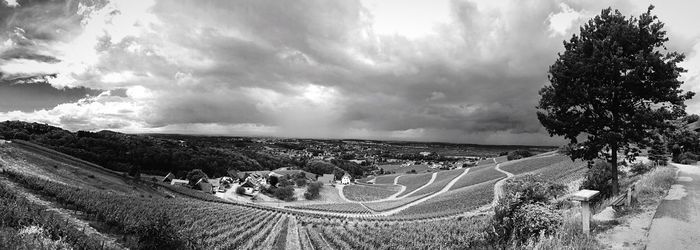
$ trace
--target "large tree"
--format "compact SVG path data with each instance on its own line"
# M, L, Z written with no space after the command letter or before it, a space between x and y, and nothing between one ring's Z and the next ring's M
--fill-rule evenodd
M637 17L625 17L619 11L608 8L582 26L579 34L564 42L565 51L558 54L558 58L548 71L550 84L540 89L541 98L538 107L538 119L551 135L563 136L570 141L572 150L568 153L572 159L581 158L590 161L597 158L604 159L610 163L612 172L612 194L618 194L618 152L629 158L635 156L639 148L647 147L656 136L654 131L672 128L670 121L686 114L684 102L692 97L694 93L681 91L679 77L685 70L677 65L685 59L683 54L668 51L664 45L668 40L663 23L652 13L653 5L646 12Z

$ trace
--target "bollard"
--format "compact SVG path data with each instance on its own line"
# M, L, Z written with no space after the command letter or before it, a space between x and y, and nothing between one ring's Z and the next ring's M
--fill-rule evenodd
M581 190L573 194L572 199L578 201L580 201L581 205L581 210L582 226L583 232L587 235L591 234L590 233L591 209L590 203L592 199L596 197L599 193L599 191L593 190Z

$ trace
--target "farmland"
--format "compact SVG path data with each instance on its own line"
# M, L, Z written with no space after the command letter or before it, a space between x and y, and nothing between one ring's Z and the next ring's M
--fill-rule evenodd
M326 198L307 205L302 201L276 204L280 207L269 207L258 204L276 205L269 202L253 203L240 203L225 201L209 194L183 187L155 183L134 181L127 177L67 159L61 153L18 147L0 149L0 159L6 171L2 177L71 214L81 214L79 220L108 236L92 235L81 235L79 230L67 235L75 226L62 220L64 224L47 224L38 220L36 225L48 228L61 228L62 236L73 246L101 245L111 241L115 247L137 248L148 239L173 239L157 245L166 245L203 248L285 249L288 245L298 246L302 249L379 249L427 247L442 244L448 248L483 246L483 217L473 217L456 220L421 221L417 223L412 221L452 216L484 206L493 199L493 184L503 175L493 168L494 164L475 167L455 181L467 169L459 169L436 172L434 182L426 186L434 173L376 176L379 184L349 185L342 188L347 199L362 201L382 199L397 193L401 184L407 188L401 194L407 194L421 187L425 187L409 197L392 199L379 202L344 202ZM164 238L143 234L147 228L159 228ZM559 178L555 172L565 170L567 166L552 165L557 171L537 171ZM39 206L31 216L47 216L36 213L51 213L40 205L23 205L24 206ZM448 191L431 197L453 180L456 184ZM395 214L379 215L409 204L407 208ZM334 187L323 187L323 192L338 192ZM393 185L395 179L399 185Z
M375 180L375 184L394 184L394 179L398 176L399 176L398 174L395 174L391 175L387 175L377 176Z
M407 194L423 186L429 182L432 177L433 173L428 173L424 174L412 174L402 175L398 180L398 184L406 186L406 190L404 191L402 195Z
M487 165L475 167L471 168L469 173L465 176L460 179L452 186L450 190L456 190L465 187L481 183L487 181L499 179L507 176L500 172L495 169L495 164L491 165Z
M398 214L403 215L426 216L440 216L454 214L475 209L488 204L492 202L494 185L497 180L492 180L486 182L450 191L439 195L425 202L402 211Z
M319 204L299 206L287 206L290 208L304 210L327 212L347 213L356 214L363 214L371 212L359 203L334 203L332 204Z
M384 201L378 202L364 203L365 206L370 209L378 212L380 211L384 211L399 207L409 203L413 202L426 196L428 195L422 195L420 196L414 196L406 198L403 198L395 200Z
M382 165L378 167L382 169L386 172L391 173L401 174L408 173L414 171L416 172L414 173L421 173L428 172L432 170L426 165L421 164L402 167L403 166L396 164L398 165Z
M370 201L383 199L395 194L401 190L400 186L394 185L368 185L356 184L354 185L348 185L343 188L343 192L346 198L355 201Z
M464 169L456 169L454 170L444 171L438 172L436 178L433 183L412 194L410 197L415 196L419 196L421 195L434 193L439 191L445 187L448 183L461 174L466 170Z
M514 174L520 174L529 172L544 168L553 164L561 162L566 162L573 163L567 156L559 154L554 155L541 157L533 157L515 161L503 164L501 168L506 171L510 172Z

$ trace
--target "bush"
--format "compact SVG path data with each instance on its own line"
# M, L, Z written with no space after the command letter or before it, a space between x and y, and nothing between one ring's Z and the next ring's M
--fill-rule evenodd
M300 179L296 179L295 182L298 187L302 187L307 185L307 181L306 179L298 178Z
M560 218L553 215L537 222L541 224L534 225L529 228L521 228L525 223L529 223L536 218L530 218L538 213L547 215L552 213L544 209L538 208L537 212L529 213L522 209L534 208L531 205L543 206L553 199L565 193L566 187L562 185L549 182L543 179L539 176L531 175L527 175L523 177L507 181L503 186L505 195L499 200L494 210L494 215L492 219L492 224L494 231L494 237L498 243L505 245L512 243L520 244L524 243L522 235L540 231L549 232L554 227L560 224ZM552 228L544 228L545 225L552 226Z
M294 197L294 188L290 186L284 186L286 187L282 187L274 189L273 194L275 197L281 200L288 201L293 201L297 198Z
M596 190L600 192L601 198L606 198L612 196L612 176L611 167L610 163L602 161L597 161L589 166L589 170L586 175L586 177L581 186L582 189L587 189Z
M310 200L311 200L319 198L320 189L321 189L323 184L319 182L313 182L315 183L310 183L307 188L307 190L304 194L305 199Z
M548 236L553 235L563 222L562 216L554 211L546 205L542 203L536 203L532 204L527 204L522 206L515 212L513 220L514 229L512 235L512 240L519 244L525 244L530 238L535 238L541 235Z
M238 186L240 187L237 187L235 191L237 193L235 194L244 195L245 193L245 188Z
M678 162L678 163L690 165L695 164L699 159L700 161L700 156L691 152L685 152L676 156L676 157L674 160L674 162Z
M523 158L529 157L533 155L530 151L524 150L516 150L507 154L507 158L509 161Z
M634 174L636 175L643 174L651 170L653 167L649 164L641 163L641 162L639 163L635 163L630 166L630 171Z

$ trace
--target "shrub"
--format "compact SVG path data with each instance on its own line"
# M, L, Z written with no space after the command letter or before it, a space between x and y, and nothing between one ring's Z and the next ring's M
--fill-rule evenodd
M286 187L282 187L274 189L273 194L275 197L281 200L288 201L293 201L297 198L294 197L294 188L290 186L284 186Z
M512 235L512 240L519 244L526 243L529 239L538 237L540 235L548 236L553 235L563 222L562 216L554 211L546 205L542 203L535 203L521 206L514 214L513 223L514 229Z
M600 191L601 198L606 198L611 196L612 192L612 183L611 181L612 177L611 166L609 163L602 161L596 161L591 165L589 165L589 170L586 175L586 177L581 186L582 189L588 189Z
M643 174L651 170L653 167L649 164L641 163L641 162L639 163L635 163L630 166L630 171L634 174L636 175Z
M237 195L238 194L241 195L245 194L245 188L238 186L240 187L237 187L235 191Z
M691 152L683 152L685 153L678 154L674 160L676 162L683 164L691 165L696 163L699 159L700 161L700 156Z
M524 150L516 150L507 154L507 159L510 160L514 160L529 157L533 155L530 151Z
M307 190L304 194L305 199L310 200L316 199L320 196L319 194L323 184L319 182L314 182L309 184L308 183Z
M295 182L297 186L302 187L307 185L307 181L306 179L298 178L300 179L296 179Z
M546 204L551 200L563 194L566 190L565 186L549 182L536 175L527 175L521 178L510 180L503 185L505 196L502 197L494 209L494 214L492 220L492 225L494 230L495 238L497 242L504 245L510 242L520 244L524 242L522 236L534 232L548 232L553 229L548 227L544 228L545 225L554 226L561 224L555 215L545 218L536 225L529 228L520 228L526 223L536 219L529 217L537 215L535 213L552 214L543 209L538 208L537 212L529 213L521 209L528 209L533 207L527 205L538 204L539 205Z

